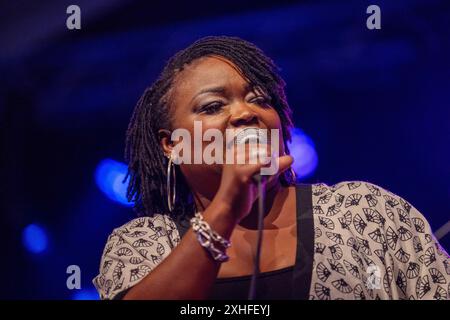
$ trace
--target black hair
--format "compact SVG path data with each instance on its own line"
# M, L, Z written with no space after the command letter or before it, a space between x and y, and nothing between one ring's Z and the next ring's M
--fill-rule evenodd
M158 130L171 128L168 95L176 75L183 70L184 66L199 58L211 55L219 55L234 63L252 85L262 88L271 97L271 105L278 112L281 121L285 151L289 155L287 143L291 140L292 112L288 104L284 90L285 82L278 73L279 68L255 45L238 37L222 36L209 36L200 39L171 57L156 81L149 87L145 91L139 100L131 117L127 131L126 137L125 158L128 163L128 172L125 180L130 177L127 193L128 201L134 202L134 208L139 216L150 216L156 213L169 214L169 209L167 204L166 181L168 159L164 155L159 139ZM176 187L177 197L172 215L178 216L186 214L192 216L196 208L193 199L193 195L177 166L177 182ZM295 184L295 179L290 170L286 170L280 177L280 183L285 186Z

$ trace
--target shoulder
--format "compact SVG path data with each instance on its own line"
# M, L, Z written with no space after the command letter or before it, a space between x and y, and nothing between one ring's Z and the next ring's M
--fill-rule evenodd
M122 295L129 288L137 283L144 277L169 255L172 250L179 242L179 236L178 231L174 222L168 215L162 214L155 214L150 217L142 217L134 219L113 230L107 239L101 259L99 273L93 280L93 282L99 293L102 299L114 299Z
M385 194L396 196L395 194L385 188L371 182L358 180L353 180L351 181L343 181L330 185L323 182L312 184L312 191L314 196L318 196L323 195L327 193L333 193L337 194L342 193L349 194L361 192L364 193L372 194L376 196L381 197Z
M154 241L158 241L164 237L176 242L178 235L178 231L176 225L171 217L165 214L153 214L155 215L136 218L114 229L113 230L107 240L108 243L125 239L145 239Z
M339 220L339 224L346 229L354 227L361 235L368 223L383 229L394 228L401 228L400 231L404 231L405 226L415 229L418 233L424 233L428 225L423 215L406 200L400 196L380 186L370 182L364 181L344 181L332 185L328 185L324 183L317 183L312 186L312 195L313 211L322 222L321 215L329 219L334 220Z
M364 181L343 181L332 185L328 185L324 183L317 183L312 185L312 189L313 205L328 205L332 206L330 210L345 209L345 208L358 207L385 209L387 205L389 208L398 207L408 212L412 209L411 204L400 196L393 193L385 188L370 182ZM329 216L333 215L333 212L328 212Z

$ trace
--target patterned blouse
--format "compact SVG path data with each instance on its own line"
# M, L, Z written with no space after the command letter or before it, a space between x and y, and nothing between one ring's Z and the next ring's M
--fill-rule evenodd
M331 186L321 183L297 187L298 227L297 265L294 284L302 294L296 295L294 299L450 299L450 258L434 237L428 223L421 213L405 200L381 187L364 181L345 181ZM99 274L92 280L102 299L121 299L127 290L139 282L170 254L171 250L178 244L189 225L181 225L165 214L156 214L151 217L137 218L114 230L108 238L101 260Z

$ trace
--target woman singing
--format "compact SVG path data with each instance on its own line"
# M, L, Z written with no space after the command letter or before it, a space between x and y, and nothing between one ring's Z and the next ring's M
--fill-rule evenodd
M275 63L253 44L236 37L219 36L202 38L172 57L157 80L144 92L132 115L126 137L126 156L129 166L129 200L134 202L139 217L114 230L108 238L101 261L99 274L93 281L102 299L247 299L253 270L258 237L258 185L253 178L267 163L176 163L174 150L179 142L172 139L174 130L183 129L195 137L195 123L201 123L201 134L212 128L224 135L228 129L241 130L247 128L278 130L280 139L266 143L267 149L276 142L280 149L273 159L277 164L277 171L263 180L264 200L263 238L260 259L260 272L256 288L256 299L449 299L450 260L448 255L435 239L428 223L421 213L404 199L372 183L361 181L346 181L330 186L323 183L311 184L296 184L288 147L292 125L291 112L284 91L285 82L278 73ZM211 141L203 141L198 147L202 153Z

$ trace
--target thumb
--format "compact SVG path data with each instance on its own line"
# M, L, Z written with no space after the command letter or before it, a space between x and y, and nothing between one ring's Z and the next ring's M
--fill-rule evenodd
M294 161L293 157L289 155L283 155L285 156L278 157L274 159L276 168L275 167L276 172L272 172L269 176L267 182L272 180L277 176L288 169L292 164Z
M261 167L261 174L266 175L272 176L283 172L288 169L293 162L293 160L292 156L288 155L283 155L285 156L277 157L273 157L271 161L267 164Z
M293 157L290 155L286 155L279 157L277 160L279 169L278 170L279 173L281 173L285 171L291 166L294 161Z

